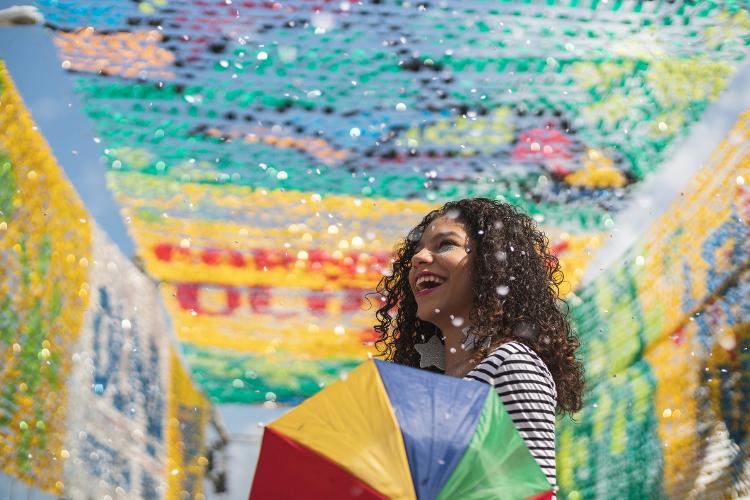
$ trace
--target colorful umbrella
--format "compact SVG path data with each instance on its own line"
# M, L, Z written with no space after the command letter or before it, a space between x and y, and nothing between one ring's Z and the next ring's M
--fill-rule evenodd
M259 460L250 495L251 500L271 498L383 498L424 499L551 498L553 489L532 456L491 386L380 361L369 361L354 369L344 382L340 380L265 427Z

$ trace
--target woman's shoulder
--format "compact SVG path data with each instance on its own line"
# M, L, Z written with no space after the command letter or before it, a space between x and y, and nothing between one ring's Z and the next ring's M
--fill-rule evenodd
M521 375L525 378L531 375L545 379L555 386L553 377L544 362L535 351L520 341L510 341L500 345L487 355L471 372L484 375L485 379L489 377L495 378L501 375L511 375L516 376Z
M536 352L525 344L519 341L514 340L502 344L489 353L481 362L489 361L495 364L501 364L507 362L508 360L533 362L535 365L542 366L546 369L546 365Z

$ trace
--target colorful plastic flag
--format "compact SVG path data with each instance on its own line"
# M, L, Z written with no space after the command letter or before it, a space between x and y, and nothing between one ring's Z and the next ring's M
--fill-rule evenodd
M368 361L354 369L345 380L340 380L265 427L259 460L250 495L250 500L290 498L363 499L386 498L411 499L475 499L502 498L507 499L552 498L552 487L531 454L491 386L380 361Z

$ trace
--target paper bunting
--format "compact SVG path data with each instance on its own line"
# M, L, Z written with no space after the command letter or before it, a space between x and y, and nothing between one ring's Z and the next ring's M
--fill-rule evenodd
M387 256L396 240L429 209L448 199L481 195L512 201L531 213L550 232L573 289L586 262L634 187L665 159L671 144L684 135L724 86L745 53L750 25L744 3L666 4L661 3L471 2L451 7L423 3L385 2L372 3L152 2L126 4L108 0L91 7L82 2L43 1L39 4L55 34L63 67L80 74L77 84L102 144L111 188L121 203L148 271L165 284L163 290L179 332L196 368L211 357L217 365L271 355L309 365L360 361L367 351L369 313L353 308L387 268ZM232 391L237 376L205 381L225 400L248 401L247 386L262 395L265 375ZM319 383L331 381L313 368Z
M61 63L78 72L77 85L102 145L110 187L121 205L149 273L158 279L194 376L217 401L298 401L315 393L363 360L368 350L367 322L373 313L362 296L387 269L386 253L426 211L449 199L480 195L515 202L544 226L565 266L573 320L580 334L591 391L578 425L560 423L558 472L561 494L571 498L747 494L745 424L734 416L744 411L741 366L745 334L746 248L747 114L677 204L612 269L584 288L575 290L591 252L598 247L642 181L662 166L746 59L750 37L749 2L503 1L446 5L430 2L214 2L41 0L39 5L59 41ZM130 62L140 64L138 75L124 74ZM718 463L721 448L734 450Z
M0 283L0 471L52 495L73 498L115 497L173 499L202 494L207 464L207 430L213 409L204 395L193 385L179 358L160 302L157 287L111 243L83 206L30 117L0 61L0 254L3 261Z
M750 476L746 473L748 422L742 415L750 400L747 387L748 338L750 278L750 192L746 183L750 176L750 113L749 109L678 199L642 236L621 260L571 297L573 322L581 338L581 350L590 392L584 410L558 427L558 484L569 498L587 498L602 492L614 497L675 496L742 496L750 493Z

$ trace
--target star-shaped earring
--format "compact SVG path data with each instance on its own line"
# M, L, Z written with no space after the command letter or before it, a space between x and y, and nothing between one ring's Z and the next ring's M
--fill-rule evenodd
M430 339L428 342L415 344L416 349L420 355L420 368L435 366L441 370L445 370L445 354L444 347L436 333Z

